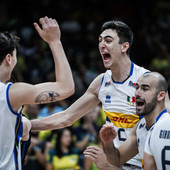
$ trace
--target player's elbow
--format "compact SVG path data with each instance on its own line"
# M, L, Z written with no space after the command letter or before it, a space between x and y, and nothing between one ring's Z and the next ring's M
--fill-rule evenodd
M23 140L28 140L29 136L29 133L31 129L31 123L26 117L22 117L23 127L22 141Z
M25 134L29 133L29 132L31 129L31 124L30 119L29 121L26 117L22 117L23 127L23 133L27 133Z
M74 82L73 84L68 84L67 87L66 85L64 89L65 97L65 98L69 97L73 95L75 91L75 87Z
M73 95L75 91L75 86L73 85L68 88L68 92L69 96Z

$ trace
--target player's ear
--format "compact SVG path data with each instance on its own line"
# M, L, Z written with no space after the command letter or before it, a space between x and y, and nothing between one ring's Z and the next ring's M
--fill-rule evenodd
M5 61L7 65L10 65L11 63L11 54L7 54L5 57Z
M157 99L159 102L165 99L166 95L166 92L164 91L160 91L158 94Z
M127 42L123 43L121 48L122 50L122 52L126 53L126 52L129 48L129 44L130 43Z

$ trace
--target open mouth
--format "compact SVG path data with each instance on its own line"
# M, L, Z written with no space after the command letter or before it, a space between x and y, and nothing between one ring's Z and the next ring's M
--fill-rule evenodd
M140 102L142 101L136 103L138 107L139 106L143 106L144 104L144 102Z
M136 108L139 109L140 109L144 106L145 102L144 100L140 99L136 99Z
M103 57L104 61L108 62L109 61L111 57L109 53L105 53L104 55L103 53Z

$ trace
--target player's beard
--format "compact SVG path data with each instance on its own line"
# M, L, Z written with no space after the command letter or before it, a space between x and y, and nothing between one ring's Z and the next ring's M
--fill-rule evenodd
M145 105L143 109L142 110L142 111L136 113L141 116L145 116L149 114L155 109L157 101L157 92L152 99L151 102L147 103L146 102L145 100Z

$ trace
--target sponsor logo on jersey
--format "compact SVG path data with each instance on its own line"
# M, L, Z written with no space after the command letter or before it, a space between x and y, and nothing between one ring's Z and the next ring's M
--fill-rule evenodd
M136 83L134 83L131 81L129 81L129 86L132 87L136 88Z
M109 119L114 125L114 126L118 127L127 128L133 128L135 125L139 120L139 116L137 115L131 114L133 115L121 113L112 112L104 111Z
M145 123L139 125L139 129L143 128L145 125Z
M110 101L111 97L110 95L106 95L106 98L105 103L111 103L111 99Z
M110 84L111 86L111 80L105 83L105 87L109 86Z
M111 121L124 123L128 123L128 124L133 122L131 121L126 118L119 117L117 116L113 116L111 119Z

